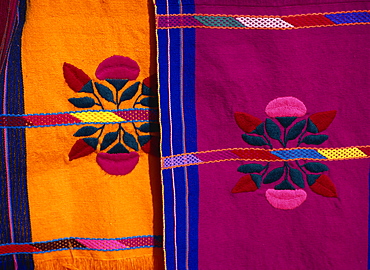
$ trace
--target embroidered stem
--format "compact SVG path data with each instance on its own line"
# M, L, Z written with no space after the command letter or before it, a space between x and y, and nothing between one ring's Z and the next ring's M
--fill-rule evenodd
M270 140L268 138L264 133L263 136L266 140L271 150L273 147Z
M100 105L104 111L104 108L102 104L100 99L99 98L95 93L95 85L94 87L94 92L93 93L94 97L96 97L98 101L98 105Z
M266 174L269 168L270 162L268 162L265 167L263 174L262 173L261 177L264 177Z
M103 125L98 129L102 129L101 130L98 136L98 140L100 138L104 130L105 126L105 124Z
M304 133L303 131L298 140L297 148L302 142L302 138L307 132L308 122L307 120L304 128Z

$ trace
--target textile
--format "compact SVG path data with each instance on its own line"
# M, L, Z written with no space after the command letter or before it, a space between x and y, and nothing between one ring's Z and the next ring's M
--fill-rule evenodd
M185 0L181 1L157 0L156 5L156 18L159 80L163 190L164 194L164 244L167 269L274 269L278 270L317 269L368 269L369 153L369 107L370 7L367 1L296 0L264 1Z
M154 8L146 1L77 1L12 0L0 2L2 35L1 66L1 92L0 139L1 143L0 230L0 269L163 269L160 169L158 150L159 132L157 94L155 79L156 71L154 37Z

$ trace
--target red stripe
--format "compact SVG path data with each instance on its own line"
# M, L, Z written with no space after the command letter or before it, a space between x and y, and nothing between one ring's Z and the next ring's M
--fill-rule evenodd
M329 25L334 25L336 24L323 15L303 15L305 16L300 16L282 17L283 20L291 24L296 27L312 26Z
M31 245L27 244L22 244L20 245L12 245L0 246L0 254L4 254L22 252L33 252L42 251Z

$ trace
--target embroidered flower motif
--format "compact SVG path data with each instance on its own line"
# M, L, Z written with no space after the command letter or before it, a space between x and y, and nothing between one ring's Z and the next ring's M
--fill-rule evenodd
M69 154L69 161L98 152L96 161L104 171L112 175L126 175L134 169L139 161L139 156L138 152L141 148L144 152L158 155L159 144L158 135L160 125L156 122L143 121L139 125L133 121L129 123L122 123L124 119L111 112L120 109L121 104L126 104L125 109L131 103L132 109L153 109L158 107L158 100L156 86L154 81L155 77L146 78L143 83L135 82L140 72L137 62L127 57L115 55L101 62L98 66L95 75L100 80L94 81L85 72L69 63L64 63L63 68L64 77L69 87L77 93L91 95L77 98L69 98L69 102L78 108L89 108L100 107L97 111L89 111L80 115L84 122L96 122L92 119L98 115L101 122L119 122L115 124L107 124L81 127L73 136L77 137L86 137L76 141ZM116 130L111 129L113 125L117 126Z
M272 153L277 155L281 154L282 165L272 168L270 161L265 164L253 163L244 164L238 167L238 171L244 174L240 179L232 190L232 193L248 192L252 192L260 188L262 184L275 184L275 188L266 190L266 198L273 207L286 210L295 208L299 206L306 200L307 194L303 189L308 185L313 192L326 197L337 197L337 191L329 176L325 174L329 169L326 165L319 162L307 162L303 163L297 158L286 158L280 148L287 148L288 144L293 147L296 155L303 158L313 151L316 157L323 157L313 150L299 147L303 144L310 145L319 145L328 140L329 136L324 134L317 134L327 129L335 117L336 111L321 112L313 114L307 118L303 118L306 114L306 106L298 99L294 97L283 97L272 100L266 107L266 114L270 117L263 121L247 113L237 112L234 115L236 123L245 133L241 137L248 145L269 147ZM288 161L292 159L296 159L293 161Z

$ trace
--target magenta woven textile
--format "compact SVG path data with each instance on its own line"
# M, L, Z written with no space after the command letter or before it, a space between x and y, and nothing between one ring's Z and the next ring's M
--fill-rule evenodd
M157 24L161 122L162 126L162 163L166 261L167 269L270 270L333 269L337 270L368 269L369 156L370 112L370 3L365 1L300 0L254 0L250 1L224 0L187 0L183 1L159 0L157 4Z

